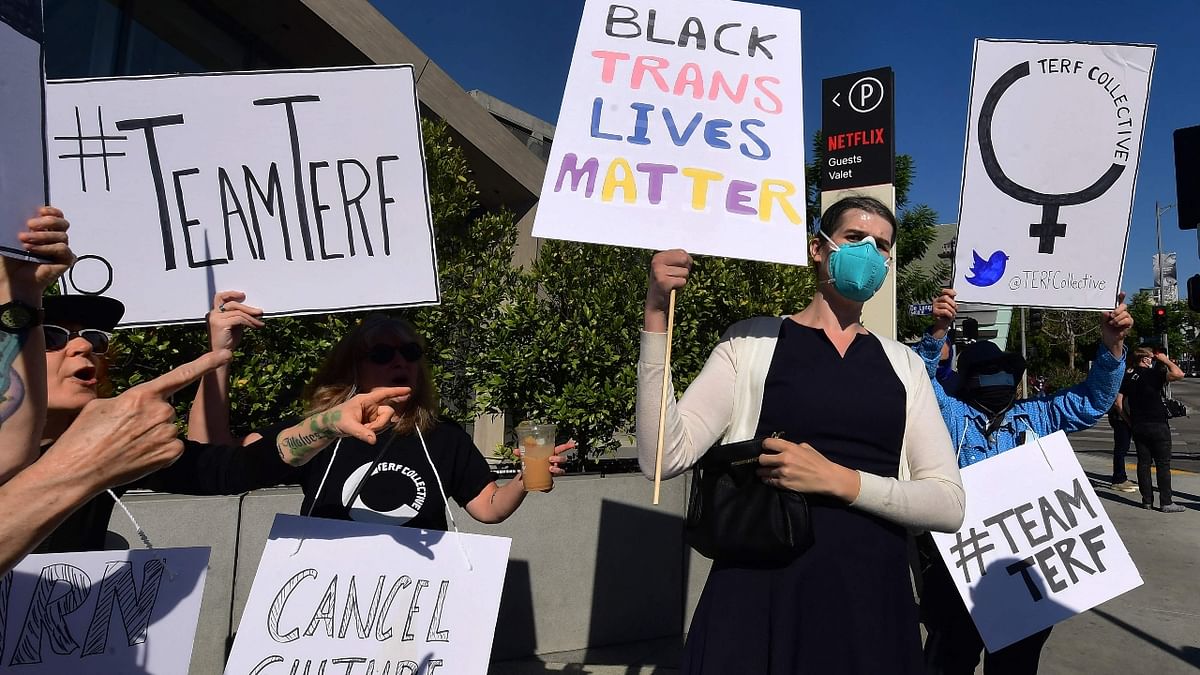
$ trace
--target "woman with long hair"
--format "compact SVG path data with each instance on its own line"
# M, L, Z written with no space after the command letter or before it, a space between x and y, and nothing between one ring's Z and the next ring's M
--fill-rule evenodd
M439 418L437 390L429 369L425 339L407 320L375 313L365 318L334 346L302 394L303 419L286 421L243 438L245 445L272 438L280 459L289 466L274 477L278 483L298 483L304 490L302 514L441 530L447 529L447 500L452 497L476 520L486 523L501 523L519 507L526 493L521 472L502 487L468 434L458 424ZM396 409L391 426L379 433L373 444L335 433L337 406L355 394L402 386L411 390L410 398ZM189 437L201 441L229 438L227 391L216 390L229 373L219 373L199 390L190 415ZM243 304L244 294L232 292L217 293L209 324L214 349L235 347L243 328L253 325L261 311ZM574 447L574 441L556 446L551 461L551 474L562 475L562 453Z

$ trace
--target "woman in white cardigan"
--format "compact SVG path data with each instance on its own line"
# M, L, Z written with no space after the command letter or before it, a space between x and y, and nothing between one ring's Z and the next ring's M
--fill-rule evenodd
M663 464L664 478L689 470L712 445L782 434L764 441L758 474L769 486L806 494L815 542L809 550L786 566L767 567L715 561L690 627L683 667L684 673L920 673L922 668L918 621L907 568L907 530L955 531L961 524L965 502L954 454L922 361L904 345L870 333L859 323L863 303L881 286L890 261L896 226L894 215L878 200L852 196L830 207L808 249L819 280L813 300L805 309L788 317L761 317L742 321L728 329L681 400L668 394ZM637 410L638 445L643 472L653 477L665 354L666 307L671 289L684 289L692 260L683 250L656 253L652 261L641 344Z

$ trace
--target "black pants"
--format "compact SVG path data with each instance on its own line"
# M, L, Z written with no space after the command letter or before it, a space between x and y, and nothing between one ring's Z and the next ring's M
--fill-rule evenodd
M922 573L921 615L927 631L927 637L924 649L926 675L972 675L984 650L984 644L945 566L938 555L930 536L926 534L918 539ZM1035 675L1038 671L1041 650L1050 634L1050 627L984 656L984 675Z
M1170 426L1165 420L1160 422L1135 422L1132 427L1132 435L1137 451L1137 476L1143 504L1153 504L1153 489L1151 481L1151 462L1155 469L1158 486L1160 507L1173 503L1170 470L1171 449L1172 443Z
M1114 442L1113 457L1113 467L1112 484L1119 484L1127 481L1128 477L1125 465L1125 459L1131 445L1132 434L1130 426L1116 414L1109 414L1109 422L1113 429Z

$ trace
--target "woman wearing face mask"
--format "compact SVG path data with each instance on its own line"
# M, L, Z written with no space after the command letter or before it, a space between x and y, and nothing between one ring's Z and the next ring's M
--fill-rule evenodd
M300 484L305 495L301 510L304 515L439 530L447 530L447 499L453 498L476 520L486 523L501 523L519 507L526 495L521 474L500 487L482 454L462 427L438 417L437 395L427 361L425 341L409 322L377 313L365 318L335 345L303 393L304 418L289 420L245 437L240 442L251 445L263 438L274 439L278 454L272 458L277 469L265 484ZM411 388L411 399L397 409L396 424L380 432L372 445L352 438L339 438L332 428L338 422L329 412L358 392L370 392L394 387ZM189 415L189 438L206 442L232 440L228 424L228 371L204 380ZM242 304L246 295L233 291L218 293L208 320L213 349L236 347L244 327L258 327L259 309ZM563 475L561 454L575 446L573 441L556 447L550 461L552 475Z
M908 573L906 528L953 531L962 524L964 497L950 443L922 362L904 345L868 332L859 322L863 304L882 286L897 232L894 215L877 200L857 197L841 200L826 211L808 249L819 282L811 304L789 317L755 317L728 328L700 373L677 403L672 391L666 409L663 477L677 476L696 463L711 445L783 434L763 441L758 475L769 487L805 493L809 504L814 542L810 549L786 565L772 567L715 561L690 627L682 673L917 673L921 671L919 626ZM639 458L645 475L653 477L665 352L666 311L670 290L684 288L692 263L685 251L656 253L651 265L639 364L637 419Z
M1025 361L1019 354L1002 352L993 342L979 341L963 349L958 361L958 391L948 394L935 376L942 347L957 312L954 289L945 289L933 305L934 325L913 348L925 362L942 415L955 445L960 468L980 462L1031 440L1060 430L1069 433L1090 428L1106 414L1115 400L1124 372L1124 338L1134 323L1120 293L1116 307L1100 316L1102 344L1084 383L1054 393L1018 401L1017 386L1025 372ZM949 675L969 675L975 672L984 645L929 537L920 539L923 577L922 610L928 633L925 652L928 672ZM1049 628L985 656L985 675L1031 675L1037 672L1041 649L1050 633Z

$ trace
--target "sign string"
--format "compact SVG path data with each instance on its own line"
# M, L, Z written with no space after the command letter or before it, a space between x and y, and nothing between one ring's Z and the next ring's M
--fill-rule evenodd
M467 551L463 543L463 539L455 520L438 470L432 459L431 455L418 425L414 427L426 457L433 471L435 479L444 503L444 508L450 523L456 535L455 539L459 549L467 565L468 571L474 571L473 564Z
M116 493L111 488L106 491L112 498L117 506L122 510L134 527L139 538L147 550L156 550L149 537L131 512ZM158 558L163 564L163 569L167 576L168 581L174 581L178 575L171 569L164 557L160 555Z

